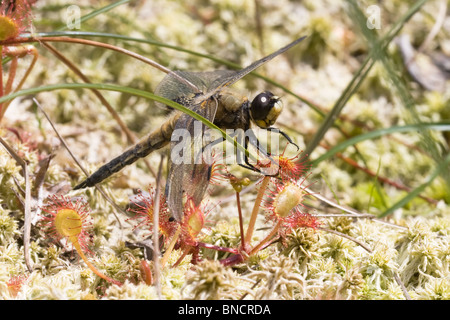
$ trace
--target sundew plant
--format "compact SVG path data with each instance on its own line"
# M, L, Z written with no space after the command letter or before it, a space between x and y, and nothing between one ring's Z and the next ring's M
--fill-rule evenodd
M105 300L128 299L315 300L320 299L359 300L450 299L450 152L450 10L448 1L275 1L122 1L109 2L40 0L0 1L0 239L0 298L5 299L101 299ZM210 144L210 163L196 163L192 175L182 180L169 175L172 160L170 147L162 147L133 163L124 158L123 168L92 187L73 189L103 165L162 127L160 146L169 142L171 124L165 122L176 112L189 115L214 130L214 117L226 117L229 109L221 109L208 120L193 112L193 103L205 92L183 97L159 96L155 92L170 92L170 83L160 81L175 71L239 70L301 38L305 38L223 90L249 98L229 101L229 107L239 100L239 110L250 108L253 98L264 91L260 106L275 105L262 116L251 112L251 118L260 126L251 131L261 144L243 143L223 130L224 142ZM178 204L182 214L174 216L167 190L172 181L184 181ZM243 167L235 163L235 151L249 159ZM192 79L181 78L187 88ZM219 101L222 90L210 100Z

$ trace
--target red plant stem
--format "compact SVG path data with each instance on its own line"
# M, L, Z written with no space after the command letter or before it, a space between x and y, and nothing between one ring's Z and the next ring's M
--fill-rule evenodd
M3 65L0 61L0 96L1 98L4 94L3 87ZM0 57L4 56L3 55L3 46L0 45ZM3 104L5 103L0 103L0 114L4 113L3 112Z
M244 256L241 254L237 254L230 257L220 260L220 263L225 266L231 266L244 261Z
M260 188L257 195L251 215L245 238L245 243L250 244L255 226L257 217L262 199L264 195L264 192L270 180L270 176L265 176L260 186Z
M87 265L96 275L105 280L111 283L121 286L123 284L122 283L118 281L108 277L102 273L91 263L90 262L85 255L78 241L78 240L72 242L74 247L77 251L80 256Z
M190 82L169 69L152 60L145 57L129 50L124 49L110 44L84 39L65 37L30 37L26 38L16 38L13 40L4 41L0 41L0 45L8 45L22 43L37 42L41 43L46 42L62 42L75 43L87 45L95 46L119 52L130 56L134 58L152 66L166 73L171 74L175 78L181 82L192 88L196 91L198 91L198 88Z
M37 49L33 46L31 45L27 45L23 50L26 54L30 54L33 55L33 59L30 64L20 82L15 89L15 91L17 91L21 89L24 83L34 67L35 64L39 56ZM23 52L19 52L19 57L23 57L20 55L24 53Z
M374 172L369 169L362 166L357 163L357 162L350 158L344 156L339 151L336 155L336 156L355 168L360 170L372 177L374 177L380 182L388 184L400 190L405 190L403 191L411 192L412 189L406 186L392 180L388 178L377 175L378 174ZM435 204L439 201L422 195L418 195L418 197L419 197L431 204ZM320 145L328 150L331 148L329 146L322 144Z
M11 63L8 80L4 92L3 89L3 80L1 77L0 86L1 89L0 94L2 97L3 93L8 94L12 92L12 88L13 82L15 78L18 64L18 58L21 58L28 54L33 54L33 59L22 78L17 87L14 91L20 90L24 83L27 78L31 72L38 58L38 53L35 47L28 45L27 46L18 48L16 47L10 47L5 49L5 54L12 58ZM2 119L11 101L9 101L4 103L0 104L0 120ZM2 66L0 66L0 74L3 74Z
M236 199L238 211L239 221L240 232L241 240L241 246L243 250L246 250L246 245L244 232L243 225L243 220L241 207L240 200L240 193L238 192L236 192Z
M238 252L238 250L233 248L223 247L201 242L199 242L196 244L200 247L201 247L218 251L227 252L235 254L239 253Z
M16 56L12 57L11 64L9 72L9 74L7 82L5 86L5 93L6 95L10 93L12 89L12 85L15 78L16 73L17 69L18 62L18 58L19 57Z
M239 253L227 258L220 260L221 263L225 266L230 266L244 261L247 257L252 255L256 253L258 251L266 247L270 244L273 239L273 238L277 233L282 224L282 220L278 220L278 221L273 228L269 234L252 249L248 255L244 253Z
M282 221L280 220L278 220L278 221L269 234L257 245L250 251L249 256L254 254L259 250L266 244L272 240L272 239L276 234L281 225Z
M3 63L0 63L0 75L1 73L0 82L0 96L2 96L4 95L3 86ZM0 45L0 57L3 57L4 52L4 48L3 45Z

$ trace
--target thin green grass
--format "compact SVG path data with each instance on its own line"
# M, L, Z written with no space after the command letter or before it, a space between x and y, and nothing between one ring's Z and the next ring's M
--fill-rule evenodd
M362 64L335 104L331 111L328 114L315 135L308 145L305 151L306 154L311 154L315 149L323 138L327 131L331 128L351 97L355 94L362 83L367 77L369 72L375 63L376 59L376 52L371 52ZM403 26L422 6L427 0L421 0L411 7L409 11L399 19L383 38L379 42L374 45L385 49L394 38L401 30ZM364 25L365 27L366 20L364 20Z
M349 15L358 27L368 43L370 49L370 53L339 98L306 148L305 153L310 154L315 149L328 131L334 124L349 100L358 90L376 61L381 61L395 89L394 93L399 97L405 108L404 120L412 125L402 126L396 126L385 129L377 130L351 138L332 148L323 155L313 160L314 166L334 154L357 142L387 135L397 132L403 132L417 129L421 137L421 145L431 156L435 161L437 166L427 181L417 187L405 197L383 212L382 216L389 215L400 207L406 204L423 191L438 175L442 175L450 187L449 171L446 167L448 156L441 154L439 144L432 139L429 130L436 130L449 131L448 123L424 123L420 121L414 106L415 102L408 90L404 79L398 76L399 71L386 52L386 48L412 16L425 4L426 0L417 1L391 28L380 40L374 29L367 28L367 18L354 0L348 0Z
M450 186L450 172L447 165L450 153L445 156L445 153L441 153L439 144L431 137L430 132L425 126L426 124L421 121L416 110L414 99L407 88L404 78L400 77L401 71L386 52L386 46L380 45L384 40L379 41L375 29L367 28L366 23L367 19L356 2L353 0L349 0L349 15L354 18L355 23L366 40L368 42L374 61L380 61L383 65L387 73L392 85L395 89L394 93L399 97L405 111L402 115L406 123L412 123L417 125L421 141L420 145L434 160L437 166L429 178L425 182L414 189L406 196L380 215L385 217L406 204L423 191L426 187L432 183L433 179L440 175L444 178L449 188ZM414 8L409 9L412 14L416 8L419 9L427 1L417 1Z
M371 140L397 133L418 132L422 130L431 130L444 132L445 131L450 131L450 121L446 121L442 122L430 123L413 124L401 126L394 126L386 128L371 131L348 139L333 147L325 153L320 156L312 161L312 164L316 166L321 162L326 160L330 158L336 154L336 153L344 151L347 148L356 144L367 140Z
M204 124L210 128L218 131L224 139L231 143L242 152L243 152L250 158L255 161L257 161L258 157L245 148L224 131L207 119L186 107L166 98L158 96L152 93L134 88L117 85L109 84L81 83L67 83L63 84L57 84L27 89L18 91L0 98L0 103L11 100L20 96L33 95L43 92L67 89L71 90L84 89L91 89L113 91L129 94L156 101L185 113Z

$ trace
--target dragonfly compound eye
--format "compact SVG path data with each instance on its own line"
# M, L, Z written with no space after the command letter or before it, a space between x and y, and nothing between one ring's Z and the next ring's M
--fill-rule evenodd
M262 128L267 128L274 124L276 120L281 112L283 107L282 102L279 97L275 96L270 92L266 91L257 95L252 101L250 109L252 118L257 125Z

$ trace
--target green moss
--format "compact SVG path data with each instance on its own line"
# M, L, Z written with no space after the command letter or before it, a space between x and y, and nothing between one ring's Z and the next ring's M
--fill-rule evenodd
M319 248L319 236L315 230L307 228L300 228L295 230L294 230L285 237L287 238L280 242L278 246L281 253L286 256L296 260L300 263L308 258L312 258L312 256Z
M250 299L405 299L403 293L393 274L397 273L413 299L449 299L450 227L449 193L447 182L439 177L421 194L440 202L436 204L417 198L384 220L406 227L400 228L367 218L325 217L332 211L318 203L311 202L324 227L338 231L366 245L368 251L352 240L322 230L302 229L292 230L274 244L232 267L225 267L217 261L231 255L209 249L200 249L201 262L193 266L190 254L174 268L183 251L175 248L161 272L161 294L164 299L239 299L245 295ZM301 2L281 0L274 4L261 2L262 39L258 35L254 1L196 1L192 2L154 0L139 5L131 4L83 23L83 29L156 40L246 65L301 35L309 35L305 42L257 70L307 100L318 105L327 115L368 53L366 42L355 30L355 23L345 14L345 4L327 0ZM30 132L39 148L33 149L2 130L2 135L27 163L30 173L33 212L48 194L59 193L85 197L92 210L93 263L107 275L125 283L121 286L110 285L93 274L75 253L45 239L46 235L33 218L30 254L34 271L28 275L24 260L23 235L23 192L25 185L22 167L0 146L0 298L12 299L5 283L13 276L27 274L28 278L16 299L158 299L157 287L144 284L140 271L143 249L131 249L125 245L143 239L131 223L94 188L73 192L70 188L84 176L60 144L43 116L23 100L16 99L2 120L5 126ZM409 193L396 187L396 183L413 188L425 182L437 165L422 148L420 134L411 132L365 141L344 150L341 154L389 181L375 186L373 176L335 157L314 167L306 182L315 192L360 211L378 215ZM40 93L39 99L74 154L90 173L130 145L113 118L88 89ZM343 130L330 130L312 155L313 159L329 148L350 137L374 130L408 123L404 107L383 65L377 62L343 110L342 117L334 123ZM124 55L95 47L60 43L57 48L94 82L120 84L153 92L164 73ZM279 120L280 127L302 146L308 144L324 119L295 98L255 77L248 76L234 85L251 99L256 91L271 90L284 99L285 109ZM168 111L156 109L153 102L126 94L101 92L128 126L140 137L158 127L166 117ZM139 53L172 69L198 71L225 68L219 63L183 52L157 46L114 40L114 44ZM230 202L225 206L217 205L215 217L209 217L201 241L218 246L236 248L241 244L235 202ZM120 208L126 208L133 188L145 189L156 180L141 161L101 184L106 193ZM448 94L422 90L403 69L399 69L409 91L416 101L415 111L422 122L435 122L449 119ZM53 83L80 82L78 78L48 52L39 47L40 57L25 88ZM433 26L437 4L430 2L402 27L402 32L410 34L414 45L419 46ZM60 11L71 1L44 1L38 15L45 16L45 21L36 21L36 30L54 31L61 26ZM413 2L397 0L381 4L383 30L387 30ZM39 159L54 152L58 155L51 161L41 189L35 186ZM447 47L447 35L440 30L425 53ZM432 131L430 141L443 151L449 139L449 134ZM241 196L245 222L254 201L254 189ZM223 189L209 197L213 203L223 201L232 188L216 186ZM404 63L393 43L387 50L388 57L400 66ZM146 159L154 171L159 166L160 154L155 152ZM263 235L267 227L261 215L257 225L257 236ZM374 1L360 1L362 11ZM19 59L20 70L28 66L24 61ZM238 168L243 175L249 175L248 169ZM4 72L7 77L9 64L5 64ZM96 39L110 43L113 39Z
M18 223L16 219L11 215L6 212L8 211L0 210L0 245L6 245L14 241L20 233L18 229Z
M217 261L212 261L206 260L199 263L192 272L191 271L186 279L186 288L189 292L189 297L192 299L197 299L206 300L210 299L215 300L221 298L238 298L239 292L236 287L236 283L237 279L231 269L225 267Z
M325 52L327 48L332 27L329 19L325 17L318 16L311 19L309 25L310 29L309 33L307 48L303 54L304 60L310 63L313 68L319 68L323 63L324 56L322 52Z
M202 241L216 246L230 248L234 248L240 244L239 226L236 219L231 223L224 220L219 221L216 225L206 237L202 239ZM210 249L202 249L202 252L205 258L214 259L216 260L225 258L230 255L228 253Z
M348 240L333 234L326 234L327 241L323 245L321 249L321 253L324 258L331 258L339 263L344 263L351 258L353 250L353 244Z
M414 294L412 298L420 300L450 300L450 283L447 279L435 278L431 278L424 286L424 287L419 290Z

